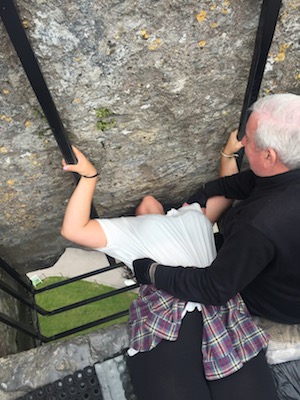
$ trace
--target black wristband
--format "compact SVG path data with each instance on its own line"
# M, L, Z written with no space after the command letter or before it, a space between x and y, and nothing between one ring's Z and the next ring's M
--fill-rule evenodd
M98 177L96 176L100 176L99 175L98 171L97 173L91 176L81 175L81 177L88 178L88 179Z

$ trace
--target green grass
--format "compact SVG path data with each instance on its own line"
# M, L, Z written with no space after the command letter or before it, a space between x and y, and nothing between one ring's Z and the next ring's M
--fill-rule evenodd
M39 316L39 321L41 333L47 337L55 335L59 333L73 328L127 309L129 308L130 304L137 296L135 293L129 291L109 298L92 303L75 309L51 316ZM114 288L92 282L84 281L78 281L36 295L36 303L47 311L49 311L104 293L114 290ZM67 337L77 336L95 330L122 322L127 321L127 316L97 326ZM66 279L59 277L52 277L44 280L43 283L38 285L37 290L48 285Z

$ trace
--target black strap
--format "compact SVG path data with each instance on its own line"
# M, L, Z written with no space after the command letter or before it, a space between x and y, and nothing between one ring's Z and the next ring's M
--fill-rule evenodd
M68 164L76 164L77 160L72 149L71 145L64 127L51 95L46 83L35 55L20 19L15 5L13 0L1 0L0 11L0 15L9 36L18 55L24 69L48 122L64 158ZM91 211L91 218L97 218L98 216L95 208L92 204ZM78 183L79 177L77 174L73 174L75 182Z
M12 0L1 0L0 13L1 17L12 42L21 61L28 78L39 101L58 144L64 157L68 163L76 163L77 161L58 113L52 98L42 74L37 60L32 49L19 17L15 6ZM272 41L281 5L281 0L264 0L262 5L252 61L238 130L238 137L241 140L245 133L245 129L249 114L249 108L254 102L258 96L268 54ZM243 156L243 149L239 152L240 156L237 160L238 166L240 168ZM97 218L97 211L93 208L92 215Z
M246 124L250 114L249 107L257 100L264 72L269 50L271 45L281 5L281 0L264 0L262 5L258 28L257 31L253 56L243 105L240 120L238 131L238 137L240 141L245 133ZM237 160L238 167L240 168L244 152L243 149L239 152L239 157Z
M4 25L18 55L24 69L48 122L64 158L68 164L76 164L77 160L72 149L70 142L53 100L42 73L29 40L23 27L13 0L1 0L0 7L0 15ZM91 218L98 218L97 211L92 203L91 210ZM107 256L110 265L115 264L115 260L109 256ZM79 178L78 174L73 174L75 182L78 183Z
M45 81L34 53L21 22L16 8L14 4L13 0L1 0L0 13L3 23L19 57L24 69L44 113L64 157L67 163L71 164L75 164L77 161L72 149L63 125Z

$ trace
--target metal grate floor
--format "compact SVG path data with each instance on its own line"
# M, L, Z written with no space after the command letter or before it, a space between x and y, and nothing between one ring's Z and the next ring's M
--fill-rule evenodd
M73 375L69 375L52 383L39 388L15 400L136 400L130 381L129 375L126 366L125 355L120 355L100 363L97 363L93 366L88 366L82 370L76 371Z

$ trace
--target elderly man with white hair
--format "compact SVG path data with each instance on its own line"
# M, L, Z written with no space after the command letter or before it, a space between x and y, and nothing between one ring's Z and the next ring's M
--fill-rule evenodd
M300 215L300 96L293 94L276 94L259 99L252 107L242 142L251 169L235 175L221 178L208 183L197 192L196 196L201 206L205 206L206 200L212 196L221 195L241 201L228 212L224 225L224 242L214 261L204 269L197 269L192 266L187 268L162 265L150 259L141 259L134 262L135 273L139 282L145 284L153 283L155 287L181 299L216 305L223 304L239 292L252 315L266 318L271 321L284 324L300 324L300 279L299 256L300 241L299 237ZM224 157L233 157L236 155L224 153ZM226 388L220 384L226 398ZM230 383L230 378L223 378Z

